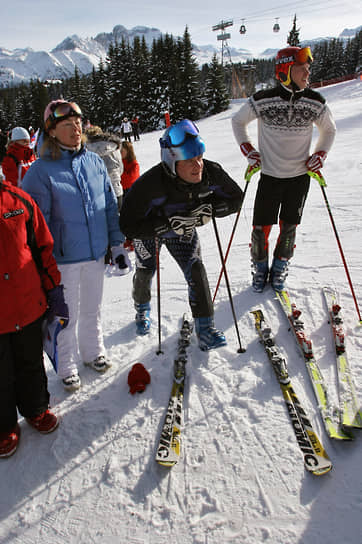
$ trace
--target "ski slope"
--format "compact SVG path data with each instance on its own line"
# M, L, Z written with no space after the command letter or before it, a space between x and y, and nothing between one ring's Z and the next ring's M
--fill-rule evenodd
M171 372L182 314L188 310L186 285L181 273L164 248L161 252L162 355L156 355L158 344L156 282L152 294L152 331L149 337L136 337L131 293L132 274L122 277L106 274L103 313L105 342L113 367L102 376L87 368L79 368L83 387L75 394L67 394L47 361L51 405L62 420L57 432L43 437L21 420L21 442L14 456L0 462L0 543L5 544L285 544L360 544L361 538L362 485L361 470L362 436L355 432L355 441L346 443L334 442L326 436L306 369L283 314L269 288L259 295L251 291L249 245L253 202L257 184L254 178L248 190L227 266L242 341L248 350L240 355L225 283L221 284L215 303L215 324L227 334L228 346L205 354L198 349L194 335L188 353L181 460L172 470L155 464L154 456L171 386ZM319 184L313 180L303 218L297 232L297 248L289 270L288 289L299 305L332 401L337 402L335 357L322 292L323 284L338 288L343 306L348 352L358 392L362 400L362 332ZM362 305L362 268L361 245L362 220L361 137L362 113L362 80L357 80L322 89L337 123L337 137L324 168L326 190L357 296ZM276 378L258 338L250 310L261 307L271 323L279 346L286 357L293 385L335 468L324 476L316 477L306 473ZM230 120L242 101L235 101L228 111L199 122L200 132L206 143L206 157L219 162L242 187L246 164L234 140ZM199 229L203 256L213 293L221 266L212 223ZM159 161L159 132L143 135L135 145L142 172ZM142 395L129 395L126 376L135 362L142 362L151 373L151 383ZM221 240L226 249L235 216L217 220ZM249 129L256 142L256 124ZM272 245L278 233L275 227L271 235Z

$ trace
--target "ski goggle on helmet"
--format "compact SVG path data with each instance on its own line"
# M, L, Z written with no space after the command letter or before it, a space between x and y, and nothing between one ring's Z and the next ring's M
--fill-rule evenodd
M313 58L312 53L310 47L305 47L303 48L291 46L283 49L278 52L276 57L275 64L276 78L280 81L285 85L289 85L291 82L291 67L295 64L305 64L306 62L311 63L313 62Z
M202 155L205 151L205 144L200 136L198 127L191 120L185 119L168 128L160 139L161 155L162 162L166 164L172 175L177 176L175 167L177 161L190 159Z
M72 116L82 117L82 112L78 105L74 102L69 102L61 100L57 100L49 103L45 110L44 115L44 127L46 132L58 122Z

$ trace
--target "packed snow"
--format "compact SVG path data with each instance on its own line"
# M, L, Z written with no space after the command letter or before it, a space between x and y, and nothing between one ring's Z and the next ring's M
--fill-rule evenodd
M52 407L61 419L60 427L51 435L41 435L21 420L22 437L17 452L9 459L1 460L0 541L4 544L245 544L341 544L360 544L361 540L362 484L361 473L361 437L356 430L354 442L337 442L327 438L306 369L283 314L270 287L260 295L251 291L249 244L254 196L257 184L256 176L249 187L227 265L240 334L247 352L239 354L237 337L224 280L215 299L215 324L225 332L229 345L208 353L200 352L193 334L187 366L181 460L170 470L153 461L171 387L173 362L182 314L188 311L186 284L180 271L163 247L160 259L162 352L157 356L158 340L156 280L152 290L152 333L146 337L136 337L131 293L132 273L120 278L106 271L103 313L105 343L113 367L103 376L85 367L79 368L83 386L78 393L68 394L46 359ZM297 246L286 285L303 312L303 318L333 402L337 403L336 369L332 338L321 288L326 284L338 288L343 308L348 352L358 394L362 400L362 330L321 190L313 179L302 222L297 233ZM325 166L326 190L357 298L362 305L361 210L361 170L362 80L357 80L323 89L337 124L337 137ZM255 331L251 309L262 308L271 323L277 342L287 359L292 382L335 468L319 478L306 472L276 377ZM206 157L219 162L243 188L246 163L232 135L231 118L242 102L235 100L227 111L199 122L200 131L206 142ZM213 227L211 222L199 231L212 294L218 279L220 263ZM159 132L145 134L135 145L142 172L159 161ZM151 374L151 383L143 394L129 395L127 375L135 362L142 362ZM216 220L225 251L236 216ZM256 124L250 125L250 133L256 143ZM275 226L271 236L272 246L278 232Z

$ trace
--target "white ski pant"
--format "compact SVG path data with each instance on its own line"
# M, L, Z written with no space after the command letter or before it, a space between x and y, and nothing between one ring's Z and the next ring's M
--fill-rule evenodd
M104 280L104 257L96 261L90 261L70 264L58 265L61 275L61 282L64 286L64 292L65 300L69 308L69 322L66 328L58 334L58 374L62 379L78 372L78 362L90 362L100 355L105 355L105 349L103 341L103 334L101 320L101 309Z

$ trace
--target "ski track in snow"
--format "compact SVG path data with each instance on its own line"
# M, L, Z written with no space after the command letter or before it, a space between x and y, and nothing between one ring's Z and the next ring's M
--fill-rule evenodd
M181 460L172 470L155 464L154 457L171 387L172 371L182 313L189 311L184 278L164 248L161 253L162 354L156 355L158 344L156 289L153 285L151 335L139 338L135 336L134 311L131 298L132 274L121 278L106 272L103 312L105 343L113 366L103 377L88 368L80 368L82 387L78 393L67 395L47 360L51 405L62 420L56 433L42 437L21 420L22 436L16 455L0 462L0 540L1 544L168 544L171 540L175 544L316 544L359 544L361 538L362 481L360 477L361 439L356 430L353 443L332 442L325 433L309 377L285 317L270 288L258 296L251 291L249 245L252 211L256 182L251 181L227 265L241 339L248 351L240 355L225 283L221 282L215 305L215 324L226 332L228 346L205 354L198 349L194 334L188 352L187 374L184 397L184 422ZM303 313L304 324L334 404L338 401L335 361L331 333L321 289L326 284L337 287L341 296L348 353L358 393L362 399L362 332L319 185L312 181L302 224L298 227L296 252L290 267L287 287ZM327 193L357 296L362 301L361 226L360 136L362 95L362 82L358 80L322 89L337 121L337 138L324 169L327 182ZM256 334L251 310L260 307L266 313L281 352L286 356L293 385L334 465L332 472L318 478L306 473L276 377ZM227 171L244 186L242 176L246 166L233 138L230 119L242 101L235 101L227 112L199 121L200 131L206 141L207 157L221 162ZM213 294L221 265L212 224L199 229L204 260ZM151 383L142 395L129 395L126 377L133 364L141 361L151 373ZM158 161L158 133L143 135L136 149L142 172ZM227 246L235 215L217 222L223 247ZM255 140L257 127L251 124L250 133ZM271 248L278 232L275 227L271 235Z

